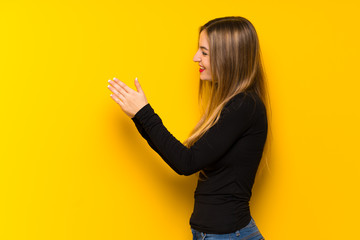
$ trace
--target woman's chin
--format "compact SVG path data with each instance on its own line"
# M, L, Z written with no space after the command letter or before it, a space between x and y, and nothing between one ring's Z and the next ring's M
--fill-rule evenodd
M200 75L200 80L207 81L211 81L211 78L201 77Z

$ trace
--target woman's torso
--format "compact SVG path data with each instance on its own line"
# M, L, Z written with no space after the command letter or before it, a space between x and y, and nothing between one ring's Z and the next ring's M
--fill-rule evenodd
M267 135L267 124L266 109L259 97L255 96L255 100L253 116L249 128L242 134L221 159L203 169L207 177L205 181L199 180L194 195L195 200L194 209L190 221L191 227L199 231L210 233L226 233L233 232L246 226L251 219L249 207L249 202L252 192L252 188L258 166L262 156L263 150ZM225 115L227 110L230 111L238 106L243 101L253 101L251 96L236 95L226 106Z

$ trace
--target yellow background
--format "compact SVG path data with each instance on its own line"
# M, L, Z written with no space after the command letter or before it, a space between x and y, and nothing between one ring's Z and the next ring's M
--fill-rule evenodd
M245 17L253 23L259 36L265 68L268 78L272 109L271 129L272 133L269 167L257 175L251 202L252 215L267 240L310 239L355 239L357 235L359 208L359 137L360 131L359 90L359 4L355 1L226 1L184 2L180 3L160 1L3 1L0 5L1 36L0 41L0 102L1 106L0 147L0 239L191 239L189 220L193 206L193 195L196 185L196 176L179 176L169 168L140 135L131 120L111 98L107 80L117 77L135 90L134 79L138 78L147 98L170 132L181 141L186 138L198 119L197 91L199 78L198 65L191 60L197 49L198 27L216 17L236 15Z

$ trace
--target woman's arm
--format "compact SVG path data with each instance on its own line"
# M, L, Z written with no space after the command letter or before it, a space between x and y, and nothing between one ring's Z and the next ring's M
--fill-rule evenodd
M194 145L189 148L185 146L170 133L163 124L161 120L149 103L144 106L136 113L134 117L142 127L141 129L142 135L149 139L148 142L153 149L158 152L167 163L171 167L180 175L190 175L202 169L208 165L220 159L231 147L244 132L250 127L254 112L256 102L249 97L242 97L237 101L233 101L223 112L218 122L203 135Z
M180 175L181 175L181 172L177 169L176 168L172 163L167 160L163 154L159 151L153 143L148 135L142 126L137 118L133 117L134 118L131 118L135 124L135 125L137 129L141 135L148 143L152 149L158 153L161 157L174 171Z

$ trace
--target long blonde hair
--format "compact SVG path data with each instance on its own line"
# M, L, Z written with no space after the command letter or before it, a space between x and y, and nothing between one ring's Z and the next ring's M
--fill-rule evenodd
M210 64L212 76L212 81L199 80L199 88L198 101L201 107L201 118L188 137L183 144L189 148L208 130L217 122L224 107L234 96L242 92L247 93L253 93L259 96L266 106L270 106L268 94L266 90L265 75L262 64L261 55L258 37L255 28L246 18L240 17L225 17L213 19L199 28L199 36L202 31L206 31L208 36L210 57ZM202 169L199 173L199 180L206 180L206 175Z

